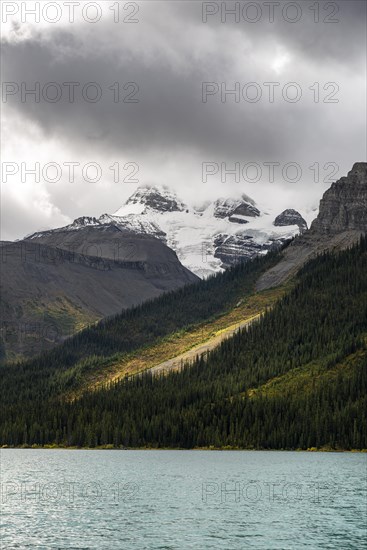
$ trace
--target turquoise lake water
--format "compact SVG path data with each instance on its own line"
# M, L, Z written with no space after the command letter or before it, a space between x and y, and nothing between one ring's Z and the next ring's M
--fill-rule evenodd
M356 453L165 451L90 451L1 449L1 549L16 549L175 550L227 550L264 549L268 550L331 549L366 549L367 455Z

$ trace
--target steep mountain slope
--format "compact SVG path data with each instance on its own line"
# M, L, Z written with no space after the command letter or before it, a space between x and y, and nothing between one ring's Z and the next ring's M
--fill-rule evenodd
M220 199L197 208L188 207L171 191L148 186L139 188L114 215L105 214L99 217L82 217L65 227L36 233L14 245L4 243L2 251L3 279L1 294L2 336L9 360L23 355L30 356L50 348L89 323L158 295L163 291L177 288L196 279L179 264L175 254L168 251L167 245L176 251L181 261L201 277L220 272L225 268L277 248L298 233L304 221L298 212L273 220L274 216L261 212L252 199L244 194L236 198Z
M337 449L367 448L367 434L364 415L367 398L367 239L363 238L358 245L345 251L325 254L309 262L300 272L293 288L256 323L251 324L189 367L163 377L147 375L121 380L71 402L60 399L61 375L47 381L43 372L39 374L36 365L26 365L11 379L6 373L2 399L4 418L0 431L0 441L4 444L46 444L88 446L102 445L140 447L219 447L288 449L322 447ZM152 312L175 300L194 289L207 289L216 297L216 278L162 298L151 304ZM74 353L77 336L73 345L64 346L63 364L43 362L43 369L65 369ZM121 328L121 321L114 320L96 330L107 344L113 333L112 326ZM242 273L238 267L217 279L230 282L229 274L237 280L251 274L251 261ZM130 320L134 325L140 314L134 314ZM48 399L38 399L42 393Z
M185 205L170 189L151 186L143 186L138 188L128 200L113 214L104 214L97 219L89 217L80 218L67 227L31 235L29 239L43 242L45 236L49 237L58 233L74 233L87 226L103 228L114 227L134 233L151 235L161 240L176 252L180 261L191 271L202 278L218 272L242 260L247 260L281 246L307 227L306 222L298 212L292 210L293 216L282 215L279 223L279 215L275 220L275 215L261 211L250 197L244 194L236 198L221 198L197 207Z
M343 177L334 183L325 193L320 203L319 214L312 224L310 229L298 236L284 252L281 261L261 277L257 286L258 290L272 287L280 284L296 273L299 268L309 259L326 250L343 249L358 241L361 235L367 233L367 163L360 162L354 164L352 170L348 173L347 177Z
M216 276L162 296L88 328L48 353L18 366L2 366L1 373L3 378L1 401L5 415L0 430L0 442L11 445L36 444L193 447L198 446L227 446L251 448L303 448L328 446L332 448L366 448L367 436L363 420L367 391L367 238L359 236L365 232L367 164L357 163L347 177L335 183L322 200L319 217L312 227L285 249L238 265ZM34 251L39 248L41 257L53 250L66 257L75 253L75 264L108 265L115 262L116 253L107 248L112 239L96 238L113 228L94 219L83 219L65 229L34 236L25 243ZM160 378L149 374L123 379L124 375L137 373L146 368L164 363L174 349L181 353L200 343L200 330L211 333L219 320L223 331L229 330L232 318L247 325L245 331L238 331L218 347L183 370ZM290 289L278 303L264 298L269 291L253 294L255 284L280 274L287 278L297 270ZM93 232L93 246L100 246L106 259L80 254L86 240L79 231ZM93 381L94 375L99 377L98 387L85 393L84 380ZM299 270L308 257L328 248L333 250L312 260ZM149 259L146 250L136 246L136 259ZM230 205L231 215L238 205L220 204L219 218ZM255 315L269 307L258 322L246 323ZM177 201L166 205L168 210L180 207ZM259 305L257 310L249 308L251 298ZM50 248L43 239L56 239ZM112 231L124 233L117 224ZM348 248L359 239L359 244Z
M147 235L138 235L123 231L115 226L99 226L92 219L87 222L76 221L77 231L68 229L48 232L37 238L5 244L1 248L1 335L7 359L11 359L19 355L31 356L53 346L90 323L157 296L162 293L196 281L197 277L180 264L175 253L159 240Z
M276 262L277 254L273 253L266 256L235 267L208 279L165 294L96 324L88 327L60 345L36 358L23 363L19 369L15 364L2 368L4 394L2 399L8 399L11 393L5 388L17 381L17 398L21 399L23 392L30 398L40 399L39 391L46 394L57 389L58 393L62 393L73 388L77 390L85 378L95 371L101 372L104 368L126 358L126 355L156 344L173 334L178 338L184 333L216 319L233 310L243 310L244 315L257 313L256 309L247 309L247 304L241 302L253 292L255 282L261 273ZM261 302L260 308L264 309L270 302ZM231 317L229 325L239 319Z
M80 218L67 227L35 234L17 245L1 243L3 277L1 302L2 322L2 337L8 354L32 354L47 349L92 321L153 297L164 291L195 280L177 261L176 256L161 242L178 238L182 250L183 243L187 242L186 252L197 248L193 234L214 235L211 256L211 266L221 258L221 265L230 265L236 260L260 255L282 241L279 234L270 242L268 233L263 233L263 241L259 242L260 229L254 229L256 224L264 225L264 218L252 200L245 195L238 199L218 200L192 212L172 193L148 187L138 189L116 216L105 215L100 218ZM366 228L367 192L366 163L356 163L349 175L334 184L321 202L319 215L309 231L305 231L305 221L295 210L285 210L270 225L284 230L283 224L293 223L299 225L285 226L286 232L292 226L303 233L284 251L282 259L258 279L257 290L278 285L294 274L308 258L327 248L350 246ZM242 229L228 236L233 227L246 227L245 233L241 233ZM225 233L217 233L220 223ZM232 222L233 218L240 219L242 223ZM130 214L125 213L132 208L134 212ZM191 227L187 219L193 220Z

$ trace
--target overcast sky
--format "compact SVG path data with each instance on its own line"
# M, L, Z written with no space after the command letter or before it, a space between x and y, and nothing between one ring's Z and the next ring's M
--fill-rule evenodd
M176 190L184 201L195 204L208 199L247 193L263 208L296 208L308 217L330 182L346 174L354 162L366 160L366 1L310 2L304 0L297 2L276 2L272 9L267 2L240 2L237 17L221 11L222 4L229 9L236 6L235 2L160 1L121 2L118 15L115 2L76 2L73 22L65 2L49 2L49 9L42 14L42 2L39 22L34 21L35 16L20 10L23 3L30 10L36 2L3 2L2 115L2 240L15 239L37 230L65 225L80 216L114 212L137 186L143 184L166 185ZM25 170L34 168L39 162L40 180ZM40 97L24 93L39 86ZM224 169L237 169L237 176L224 173ZM275 163L273 179L269 163Z

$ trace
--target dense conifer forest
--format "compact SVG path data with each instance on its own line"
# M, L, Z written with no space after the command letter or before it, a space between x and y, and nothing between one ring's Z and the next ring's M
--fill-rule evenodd
M326 253L309 262L298 274L294 288L256 323L222 343L219 347L180 372L158 377L146 374L106 385L102 390L88 393L71 403L60 398L60 384L65 384L65 378L56 376L55 372L74 373L73 366L87 348L102 360L106 352L123 351L147 344L166 333L216 313L226 304L233 304L240 290L250 292L254 282L266 263L275 261L271 257L239 266L220 276L165 296L83 332L41 359L21 365L3 368L3 399L0 443L10 445L41 445L139 447L222 447L274 449L320 448L361 449L367 447L366 424L364 418L367 402L367 238L362 238L359 244L344 252Z
M120 314L101 321L85 329L54 349L36 358L16 364L4 364L0 369L2 381L2 402L44 398L56 392L61 393L76 384L88 369L92 369L94 365L109 361L115 355L122 355L153 344L169 334L187 329L233 308L240 299L253 292L255 282L261 273L277 262L280 251L247 263L240 264L208 279L162 295L141 305L124 311Z

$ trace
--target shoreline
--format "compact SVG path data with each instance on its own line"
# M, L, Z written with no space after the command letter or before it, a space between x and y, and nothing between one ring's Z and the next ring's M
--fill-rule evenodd
M167 451L209 451L224 452L228 451L247 452L293 452L322 453L367 453L367 449L339 449L327 447L321 447L319 448L313 447L305 449L275 449L250 448L228 447L230 446L218 447L211 446L205 447L184 448L176 447L121 447L115 447L111 445L107 445L94 447L85 447L69 446L51 445L31 445L27 446L23 445L19 446L12 446L4 445L0 447L0 451L5 450L52 450L79 451Z

